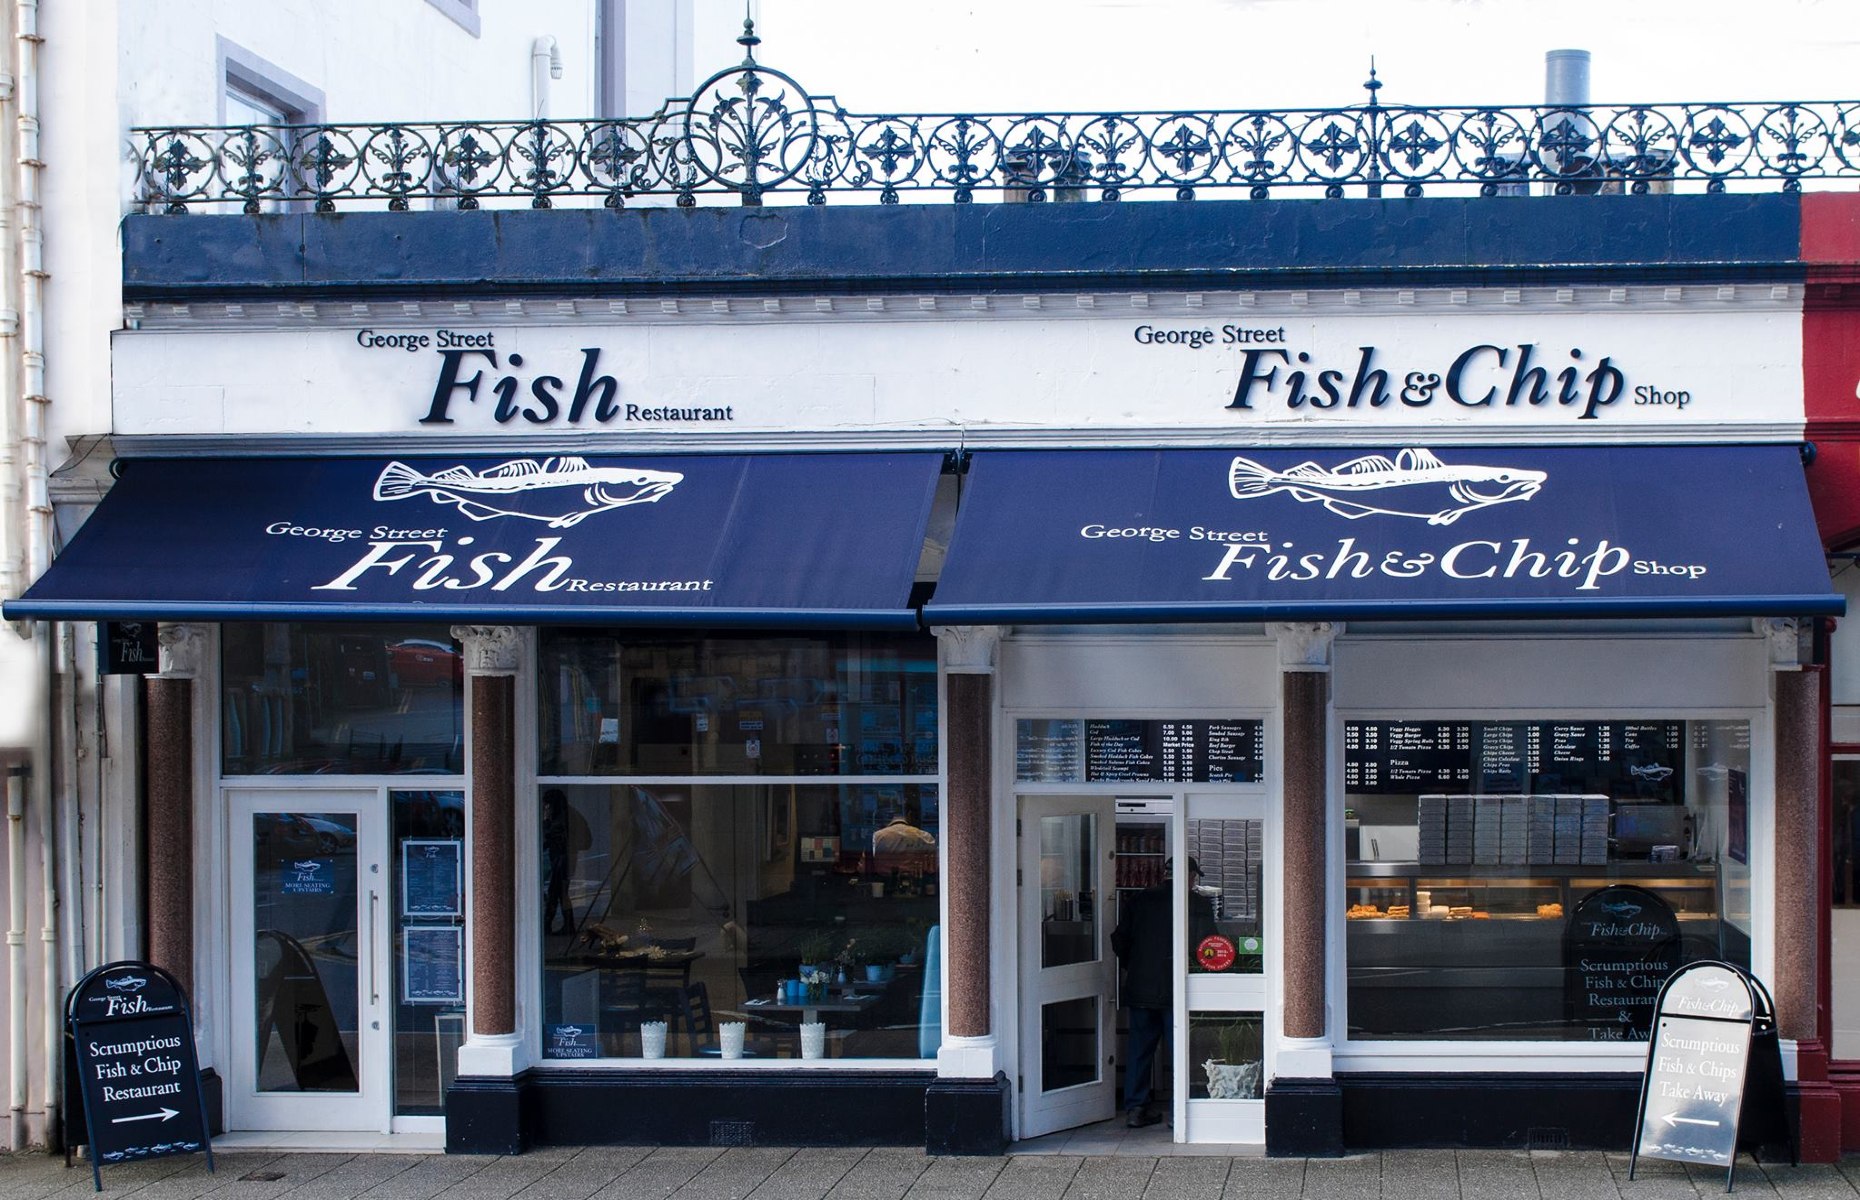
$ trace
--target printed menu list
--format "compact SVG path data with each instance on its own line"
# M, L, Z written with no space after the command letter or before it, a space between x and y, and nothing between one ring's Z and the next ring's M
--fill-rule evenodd
M1264 747L1263 723L1259 721L1126 721L1090 721L1086 722L1086 782L1255 782L1262 778Z
M1264 723L1257 720L1196 720L1174 721L1122 720L1024 720L1017 722L1017 779L1026 782L1257 782L1263 777Z
M1371 794L1415 794L1431 791L1519 794L1578 791L1601 791L1651 800L1676 799L1684 763L1683 722L1371 722L1347 722L1345 729L1345 790Z

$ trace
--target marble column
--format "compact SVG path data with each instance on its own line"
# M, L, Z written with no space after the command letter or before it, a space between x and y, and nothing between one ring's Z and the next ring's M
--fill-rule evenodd
M945 1001L947 1034L953 1038L974 1039L993 1035L991 961L992 882L993 678L999 638L998 629L965 627L938 630L946 687L947 793L943 798L945 928L943 939L948 985Z
M467 776L469 806L470 920L469 934L471 987L468 1042L461 1052L460 1075L510 1075L519 1068L520 1037L517 1026L515 827L515 683L522 656L523 639L515 628L496 626L457 626L451 632L463 644L466 674L466 703L470 742Z
M1277 1065L1266 1091L1267 1152L1276 1156L1331 1156L1342 1153L1342 1097L1332 1073L1327 968L1329 954L1327 857L1332 825L1341 825L1330 805L1327 775L1332 648L1341 626L1325 623L1288 623L1267 626L1280 648L1282 743L1280 757L1281 928L1279 960L1283 997Z
M925 1094L925 1148L940 1155L991 1155L1003 1153L1009 1141L1011 1090L999 1056L993 1001L992 957L994 805L994 677L1001 631L991 626L936 629L945 694L943 715L946 789L942 799L942 940L945 979L944 1034L938 1054L938 1075Z
M146 805L147 952L149 961L175 976L190 996L194 993L195 911L194 881L195 685L204 664L208 630L198 624L162 624L159 629L160 672L143 680L146 726L143 746Z
M1767 620L1758 626L1768 639L1774 709L1774 965L1770 982L1781 1037L1796 1043L1796 1071L1792 1091L1802 1158L1810 1162L1836 1162L1843 1146L1841 1100L1828 1078L1827 1032L1819 1026L1819 952L1827 920L1822 819L1822 671L1803 668L1805 626L1794 620Z

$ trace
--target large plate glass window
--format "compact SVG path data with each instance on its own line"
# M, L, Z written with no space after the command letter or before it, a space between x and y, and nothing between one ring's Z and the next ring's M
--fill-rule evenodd
M934 645L928 638L872 636L627 636L563 632L544 634L539 682L542 764L537 801L544 1058L708 1059L928 1058L940 1045L937 699Z
M1350 1037L1365 1040L1427 1039L1645 1041L1658 986L1678 964L1717 958L1748 967L1751 960L1751 729L1746 720L1526 718L1501 720L1351 720L1344 731L1348 1016Z

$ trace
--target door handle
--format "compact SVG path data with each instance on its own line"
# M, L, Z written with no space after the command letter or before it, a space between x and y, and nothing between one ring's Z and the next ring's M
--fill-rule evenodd
M376 891L370 889L367 931L367 943L369 963L370 1006L376 1005L379 1001L378 980L378 956L376 944L376 931L379 895Z

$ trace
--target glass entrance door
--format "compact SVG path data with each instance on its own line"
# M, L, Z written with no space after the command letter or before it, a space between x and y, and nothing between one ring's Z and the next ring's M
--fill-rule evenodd
M1114 826L1112 797L1039 797L1021 799L1019 851L1021 1110L1020 1137L1027 1138L1112 1117L1114 1111L1112 1036L1114 969L1108 938L1111 908L1106 899Z
M248 790L228 792L231 878L232 1043L226 1093L229 1129L390 1130L389 1037L393 999L389 956L391 899L386 861L386 819L379 791Z

